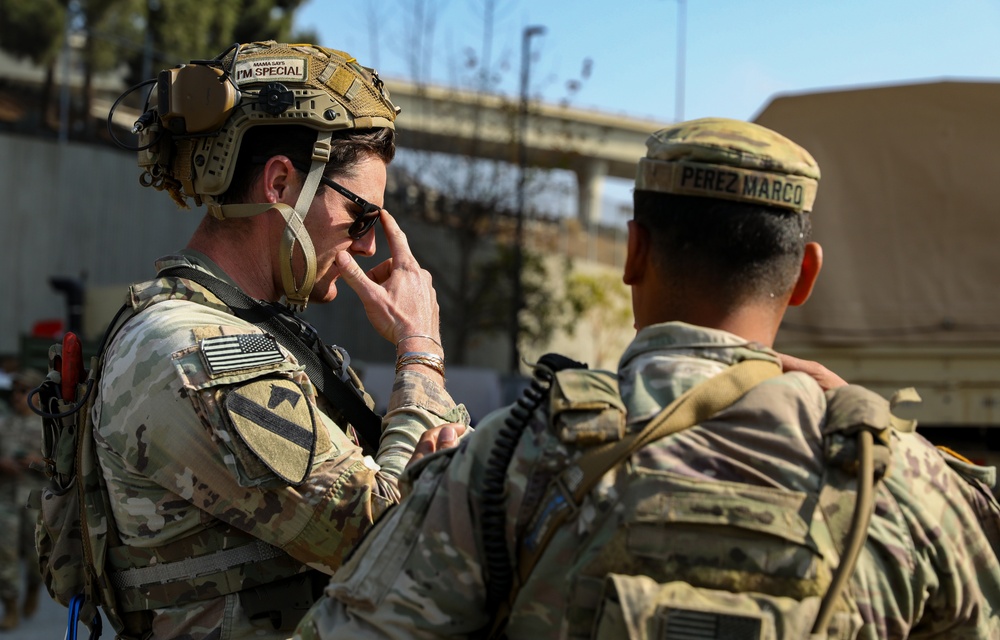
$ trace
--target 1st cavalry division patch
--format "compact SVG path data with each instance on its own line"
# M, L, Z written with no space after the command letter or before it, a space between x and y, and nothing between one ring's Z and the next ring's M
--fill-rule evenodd
M316 422L312 407L297 384L289 379L259 379L232 389L226 397L225 406L237 433L249 448L278 476L293 485L303 482L311 469L316 443Z

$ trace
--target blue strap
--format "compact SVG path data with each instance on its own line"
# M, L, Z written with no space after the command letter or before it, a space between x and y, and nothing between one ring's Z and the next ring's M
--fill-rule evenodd
M84 594L78 594L71 599L68 610L67 630L63 640L78 640L78 634L79 618L85 599ZM99 613L95 614L91 627L92 630L89 636L89 640L99 640L102 632L103 623Z
M77 640L77 633L79 614L79 610L83 600L83 595L76 595L71 599L68 610L67 630L65 636L65 640Z

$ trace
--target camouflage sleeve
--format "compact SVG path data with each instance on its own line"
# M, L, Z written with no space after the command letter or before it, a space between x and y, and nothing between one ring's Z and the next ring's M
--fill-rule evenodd
M274 348L257 329L226 314L197 305L163 302L152 309L148 321L128 325L116 340L101 382L101 401L95 408L95 437L119 532L130 546L154 547L183 538L219 520L241 529L316 568L332 574L364 531L399 497L395 477L359 449L330 418L317 408L313 387L299 366L282 350L279 358L267 356ZM245 353L265 349L245 358L252 366L232 367L219 359L212 373L207 348L221 339L249 341ZM405 419L390 417L382 448L391 464L401 448L399 432L411 440L425 427L418 426L412 410ZM396 427L397 420L410 426Z
M891 471L877 493L875 512L867 543L852 582L863 616L875 625L875 635L880 638L930 637L942 638L977 639L1000 638L1000 565L997 560L1000 549L1000 507L986 483L961 476L950 467L949 459L917 433L893 433ZM969 466L969 472L983 472L986 468ZM952 461L959 468L964 463Z
M479 536L483 472L505 415L497 413L482 420L473 437L463 439L459 447L423 459L406 500L388 514L364 541L327 587L326 596L316 603L299 625L295 637L303 640L345 638L362 640L374 638L464 638L488 625L483 560ZM516 512L520 494L516 489L508 495L508 513Z
M394 477L399 477L413 453L416 444L421 434L429 428L450 422L469 425L470 417L464 405L456 405L445 389L435 383L427 376L415 371L402 371L396 374L389 403L389 409L383 421L383 434L381 438L377 460L384 474Z

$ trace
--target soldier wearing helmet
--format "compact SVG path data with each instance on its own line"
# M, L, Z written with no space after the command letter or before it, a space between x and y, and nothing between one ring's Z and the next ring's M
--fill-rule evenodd
M305 640L396 638L535 638L773 640L933 637L996 639L1000 630L1000 507L991 490L996 473L935 448L891 412L888 401L817 366L780 356L771 348L786 308L806 301L820 270L823 252L808 237L820 172L810 153L774 131L743 121L707 118L681 123L651 135L639 164L623 279L631 287L636 334L614 373L587 370L583 364L552 354L540 358L532 385L516 405L485 418L462 446L433 452L435 441L424 436L417 450L432 451L406 469L407 497L370 532L299 626L295 637ZM376 549L394 550L373 559Z
M364 531L400 497L396 482L422 431L448 421L468 422L468 413L446 394L436 298L428 273L417 265L394 218L382 208L387 164L393 159L395 108L376 73L346 53L308 44L266 42L235 45L216 59L197 61L161 72L150 95L151 105L136 122L142 184L168 192L181 206L206 204L207 213L185 249L157 261L157 278L131 286L122 319L113 324L100 369L92 417L97 454L113 522L104 572L115 591L112 616L121 638L285 638ZM397 374L387 416L376 416L344 349L324 344L294 312L335 298L342 270L360 270L353 258L375 253L373 225L381 220L393 258L371 270L358 290L374 328L398 348Z

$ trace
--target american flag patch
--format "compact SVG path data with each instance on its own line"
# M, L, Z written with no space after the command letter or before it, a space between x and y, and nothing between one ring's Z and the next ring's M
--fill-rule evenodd
M271 336L259 334L241 334L205 338L201 342L201 350L211 375L238 370L254 368L284 361L284 356L279 349L276 340Z

